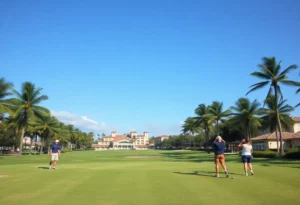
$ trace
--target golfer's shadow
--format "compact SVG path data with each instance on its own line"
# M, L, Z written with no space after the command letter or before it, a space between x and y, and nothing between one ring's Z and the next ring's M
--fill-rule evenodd
M40 169L49 169L49 167L37 167Z
M211 171L195 171L193 172L199 173L200 172L210 174L215 174L215 172ZM239 175L243 176L243 174L237 173L229 172L229 175ZM220 171L220 174L224 173L224 171Z
M189 173L179 172L174 172L172 173L178 174L189 175L200 176L211 177L215 178L215 172L201 171L194 171ZM231 173L229 171L229 175L233 174L234 175L241 175L243 174Z
M197 171L195 171L190 173L178 172L172 172L176 174L190 175L199 176L210 177L214 177L214 175L210 174L201 173Z

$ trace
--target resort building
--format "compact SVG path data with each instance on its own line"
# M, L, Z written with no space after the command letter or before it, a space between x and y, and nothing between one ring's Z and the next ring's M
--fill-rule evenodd
M119 135L114 131L112 131L110 136L104 136L102 139L98 140L98 144L94 144L91 146L97 150L105 150L109 149L116 150L124 150L122 149L129 150L143 150L148 149L149 141L148 132L145 131L143 134L138 134L134 131L130 132L130 134L126 135Z
M295 121L294 125L289 128L284 132L282 132L283 146L284 149L292 148L296 147L300 147L300 117L293 117L291 118ZM276 133L274 132L272 133L268 133L260 135L254 138L252 138L252 143L254 151L255 150L269 150L267 149L273 150L277 150L277 142ZM277 132L277 136L279 139L279 132Z

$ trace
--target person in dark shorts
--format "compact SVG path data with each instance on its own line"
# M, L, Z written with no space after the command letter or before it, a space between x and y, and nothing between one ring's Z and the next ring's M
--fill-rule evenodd
M225 141L219 136L217 136L213 144L214 151L215 155L215 164L216 176L218 179L219 175L219 165L220 163L225 173L226 177L229 177L229 175L226 167L225 160L224 152L225 148Z
M242 148L242 160L244 168L244 175L247 176L248 176L248 171L247 173L248 166L252 175L254 175L253 168L251 163L253 156L252 158L252 153L253 151L252 146L250 142L249 138L246 138L242 140L242 142L237 146L240 148Z

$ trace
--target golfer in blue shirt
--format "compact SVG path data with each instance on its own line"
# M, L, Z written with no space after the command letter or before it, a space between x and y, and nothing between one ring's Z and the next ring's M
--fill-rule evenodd
M50 156L51 156L49 169L56 169L56 165L58 160L59 160L59 157L61 153L61 146L59 144L59 140L55 140L55 144L52 144L50 148ZM53 164L53 168L52 166Z
M220 163L225 173L226 177L230 177L229 176L225 162L225 158L224 154L225 148L225 141L220 137L222 136L217 136L213 144L214 151L215 153L215 157L214 159L215 161L216 177L219 178L219 165Z

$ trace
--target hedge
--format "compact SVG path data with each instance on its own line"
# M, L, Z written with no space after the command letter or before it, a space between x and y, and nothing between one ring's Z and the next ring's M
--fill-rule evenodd
M65 149L67 150L62 150L61 153L73 152L71 151L73 150L69 150Z
M277 153L273 151L267 150L265 151L254 151L253 153L253 157L258 158L273 158L277 157Z
M286 150L286 154L284 156L285 158L290 159L300 159L300 148L294 148Z

